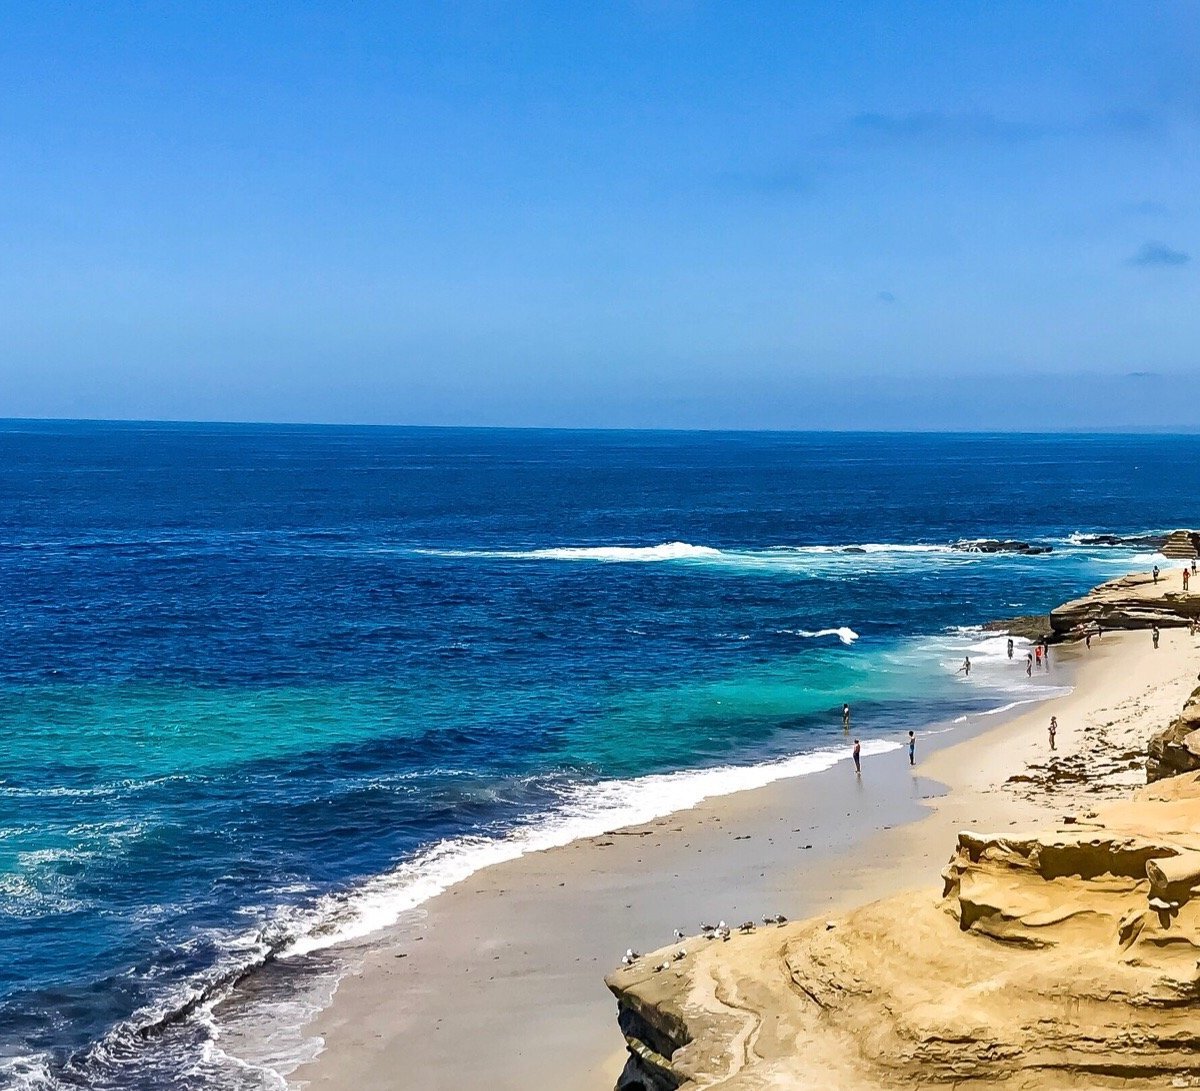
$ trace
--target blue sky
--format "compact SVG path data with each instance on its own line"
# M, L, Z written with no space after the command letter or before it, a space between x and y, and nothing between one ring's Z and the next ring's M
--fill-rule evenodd
M0 415L444 424L789 428L1195 428L1200 418L1200 2L698 4L665 1L597 4L6 4L0 14Z

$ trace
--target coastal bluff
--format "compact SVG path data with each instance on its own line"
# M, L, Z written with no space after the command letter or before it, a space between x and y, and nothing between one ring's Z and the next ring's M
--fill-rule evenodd
M1133 573L1101 584L1085 595L1054 608L1048 617L1052 638L1059 640L1076 639L1088 632L1177 627L1185 627L1200 619L1200 584L1184 592L1180 568L1167 568L1162 571L1157 582L1151 573Z
M1128 799L1041 830L996 834L962 831L944 872L941 897L907 893L836 917L736 932L727 940L687 940L688 955L663 967L657 954L608 977L631 1056L617 1087L621 1091L738 1091L760 1087L872 1089L962 1084L1011 1088L1076 1088L1200 1086L1200 772L1148 785Z
M987 826L949 827L941 888L899 894L830 916L689 938L635 960L607 977L629 1054L616 1091L748 1091L761 1088L856 1091L966 1085L1033 1091L1039 1089L1200 1087L1200 701L1193 641L1180 632L1171 637L1179 665L1092 699L1089 722L1077 722L1073 753L1047 758L1035 751L1024 773L989 782L1016 799L1039 798L1002 821L1004 810L992 811ZM1101 600L1148 601L1152 609L1173 610L1180 597L1157 604L1182 583L1175 568L1155 585L1149 576L1110 581L1092 593ZM1113 666L1124 663L1123 646L1104 646ZM1142 658L1165 663L1147 642Z

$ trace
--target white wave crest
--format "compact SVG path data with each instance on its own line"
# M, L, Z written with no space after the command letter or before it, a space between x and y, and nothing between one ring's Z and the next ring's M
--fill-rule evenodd
M773 781L820 772L849 757L847 749L820 750L755 765L719 767L606 782L570 789L562 805L537 822L521 827L504 837L463 837L442 841L386 874L369 880L349 895L323 897L298 925L296 937L279 951L279 958L293 957L362 938L395 923L402 915L484 868L588 837L639 824L698 805L706 799L765 786ZM869 756L897 750L901 743L875 738L862 742L862 754Z
M725 555L719 549L675 541L652 546L602 546L558 547L524 550L464 550L418 549L417 553L447 557L525 560L594 561L615 563L628 562L649 562L696 559L718 559Z
M809 630L789 629L779 630L780 633L805 638L821 638L835 635L844 645L850 646L859 638L859 634L851 628L843 626L835 628L827 628L813 631Z

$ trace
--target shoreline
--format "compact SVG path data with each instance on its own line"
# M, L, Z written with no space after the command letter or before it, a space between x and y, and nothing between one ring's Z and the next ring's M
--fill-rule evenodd
M306 1031L325 1040L321 1054L290 1075L297 1087L412 1086L407 1072L421 1071L420 1087L449 1087L480 1080L513 1088L536 1081L596 1090L612 1088L626 1052L601 980L628 945L645 951L668 941L674 927L694 933L701 918L733 922L784 911L792 919L876 899L915 886L935 884L958 826L1019 822L1031 806L1007 792L997 798L984 783L995 773L997 739L1009 750L1014 734L1037 748L1051 702L1068 723L1070 704L1082 688L1094 693L1104 665L1117 657L1142 663L1149 649L1136 649L1136 634L1112 634L1087 652L1076 646L1056 647L1056 670L1069 669L1073 690L999 715L979 714L921 737L918 768L910 775L901 749L864 760L864 777L847 798L848 759L833 768L710 800L645 825L535 853L483 870L424 904L419 924L376 934L355 954L360 964L343 979L332 1002Z

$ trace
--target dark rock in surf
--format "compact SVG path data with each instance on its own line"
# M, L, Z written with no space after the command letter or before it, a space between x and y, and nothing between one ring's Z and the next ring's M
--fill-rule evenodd
M1052 547L1048 545L1037 545L1018 540L998 539L978 539L974 540L961 540L952 544L951 548L957 551L983 553L987 554L1008 553L1027 555L1038 555L1052 552Z

